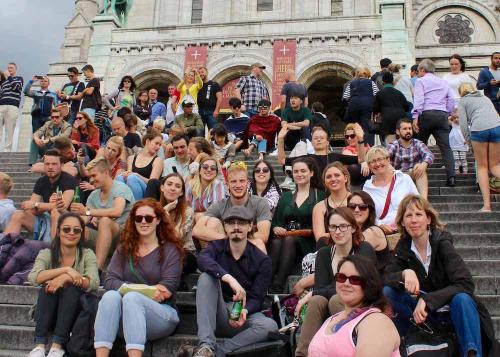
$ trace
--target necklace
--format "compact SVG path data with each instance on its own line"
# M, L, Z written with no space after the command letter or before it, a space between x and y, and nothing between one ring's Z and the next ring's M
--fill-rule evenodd
M341 206L342 204L347 198L349 194L348 190L346 193L346 194L342 200L337 204L333 198L333 196L331 195L329 196L329 200L333 205L334 208L337 208ZM330 200L331 198L331 201Z

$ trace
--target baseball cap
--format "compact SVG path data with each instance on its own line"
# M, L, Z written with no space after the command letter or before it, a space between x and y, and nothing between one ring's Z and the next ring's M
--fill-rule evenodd
M233 218L244 220L249 222L253 221L253 215L252 213L247 207L243 206L232 206L225 212L222 218L223 222L224 221L231 219L235 219Z
M184 107L193 106L194 104L194 102L190 99L186 99L182 102L181 106Z
M251 68L257 67L262 69L266 69L266 66L261 63L257 62L253 64L252 64Z

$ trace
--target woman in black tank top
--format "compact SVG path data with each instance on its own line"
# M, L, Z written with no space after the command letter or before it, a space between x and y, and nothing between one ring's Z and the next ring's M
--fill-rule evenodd
M135 199L138 200L144 198L144 194L148 183L150 179L159 179L163 169L163 161L157 155L157 154L163 142L161 134L157 131L151 128L142 139L144 149L137 154L128 158L128 170L124 172L116 178L116 180L127 184L131 189Z
M325 245L320 242L325 239L329 239L330 235L326 227L326 219L328 216L335 208L345 206L347 205L347 199L350 193L350 174L344 165L338 161L328 164L323 171L323 184L327 191L328 197L315 205L312 216L313 218L313 229L315 238L319 245Z
M390 258L390 253L388 243L385 234L382 229L375 224L376 214L375 205L370 195L363 191L356 191L349 196L347 206L352 210L357 222L361 227L365 241L371 245L375 251L377 259L377 267L381 276L383 276L385 267Z

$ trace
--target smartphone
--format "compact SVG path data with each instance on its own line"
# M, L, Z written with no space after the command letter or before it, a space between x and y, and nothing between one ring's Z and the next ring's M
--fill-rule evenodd
M36 75L35 78L39 80L43 79L44 77L45 76Z

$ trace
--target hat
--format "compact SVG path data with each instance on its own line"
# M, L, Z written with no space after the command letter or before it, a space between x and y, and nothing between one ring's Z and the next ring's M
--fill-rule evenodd
M253 215L252 213L247 207L243 206L232 206L225 212L222 218L223 222L230 219L235 218L243 220L250 222L253 221Z
M253 68L257 67L262 69L266 69L266 66L261 63L257 62L257 63L252 64L251 68Z
M194 104L194 103L191 99L187 98L189 99L185 99L182 103L181 106L184 107L193 106Z

